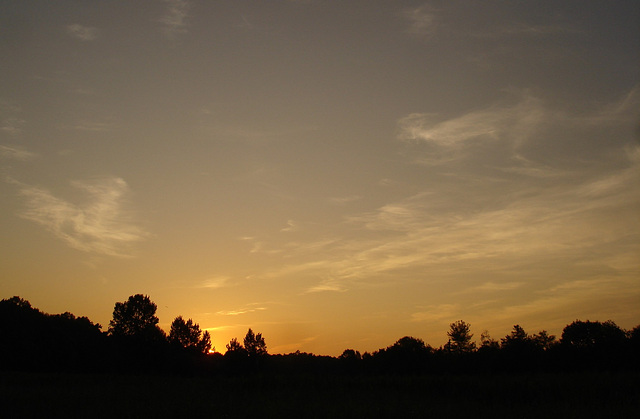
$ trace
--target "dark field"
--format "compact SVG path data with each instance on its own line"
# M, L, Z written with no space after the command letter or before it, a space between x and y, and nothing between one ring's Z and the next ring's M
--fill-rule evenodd
M1 417L251 417L255 418L276 417L463 417L467 418L486 417L540 418L545 417L580 418L634 418L640 410L640 373L592 373L567 374L495 375L372 376L328 375L301 375L267 376L262 375L194 377L135 375L1 373L0 387Z

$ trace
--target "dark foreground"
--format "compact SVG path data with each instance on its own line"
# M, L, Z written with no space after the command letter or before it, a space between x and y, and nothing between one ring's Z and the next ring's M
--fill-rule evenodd
M302 417L449 417L588 418L629 418L640 412L640 374L636 372L597 372L562 374L482 375L370 376L344 375L303 375L269 376L261 375L194 377L139 375L4 373L0 374L1 417L233 417L245 418Z

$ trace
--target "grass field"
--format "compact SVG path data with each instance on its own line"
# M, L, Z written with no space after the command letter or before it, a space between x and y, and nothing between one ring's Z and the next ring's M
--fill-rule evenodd
M264 418L287 417L309 418L320 417L372 417L525 418L633 418L640 410L640 373L592 373L485 376L441 375L412 377L392 376L301 375L269 376L262 375L191 377L137 375L0 373L1 417L110 417L114 418L165 417L217 417Z

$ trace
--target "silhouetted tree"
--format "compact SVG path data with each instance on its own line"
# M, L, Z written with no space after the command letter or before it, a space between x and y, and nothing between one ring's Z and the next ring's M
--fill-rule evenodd
M485 350L490 349L492 350L499 349L500 345L499 342L491 337L488 330L486 330L481 333L481 344L480 349L484 349Z
M246 353L245 349L240 342L238 342L237 338L233 338L226 346L226 349L227 353Z
M44 329L44 314L32 307L28 301L16 296L0 301L0 365L4 368L31 368L36 361L36 357L43 345L41 334Z
M519 325L514 325L512 332L508 335L501 339L501 348L506 359L509 364L509 369L528 369L533 368L532 357L539 349L536 343L530 335L526 333L524 329Z
M224 355L225 365L231 369L236 372L240 371L244 371L249 365L249 359L248 354L246 350L243 346L237 339L238 338L233 338L226 346L226 351Z
M0 303L3 307L12 307L17 310L38 310L33 308L28 300L23 299L17 296L12 297L7 299L3 299Z
M521 326L517 324L513 326L513 329L510 334L501 339L501 345L503 349L521 349L526 347L530 347L532 342L531 338L525 331Z
M357 361L363 358L360 353L361 352L351 349L347 349L343 351L343 353L338 358L342 360Z
M549 350L552 346L556 344L556 335L549 335L546 330L542 330L535 335L531 336L532 341L534 342L537 347L545 351Z
M500 343L491 337L488 330L484 330L481 334L480 341L480 346L474 354L474 367L479 371L493 371L498 368L501 360Z
M628 332L629 345L631 362L637 370L640 369L640 324Z
M409 336L405 336L394 343L389 349L405 353L422 353L426 351L428 347L427 346L422 339L416 338Z
M474 351L476 347L476 343L471 341L473 335L470 331L470 325L461 320L460 320L450 324L450 329L447 333L449 340L445 346L446 351L460 354L461 353L468 353Z
M629 338L631 342L634 346L640 346L640 325L638 325L628 332Z
M347 349L337 358L340 362L343 371L351 373L358 371L360 368L362 363L360 362L362 359L360 352L352 349Z
M116 337L133 338L140 341L157 342L165 340L165 334L157 325L159 319L155 316L157 308L156 304L152 302L148 296L140 294L130 296L126 302L117 302L114 307L113 318L110 322L108 331L109 335Z
M374 363L382 368L391 372L408 373L419 373L424 371L428 363L428 358L432 351L431 347L425 344L422 339L409 336L405 336L397 341L392 345L384 349L377 351L373 354Z
M212 346L210 333L209 332L205 330L202 334L199 344L198 348L201 352L206 354L211 352L215 352L215 348L213 347Z
M550 348L556 337L548 335L546 331L542 331L535 335L528 335L521 326L515 325L511 333L501 340L501 357L504 362L503 366L512 371L521 370L533 370L548 369L549 356L545 351Z
M76 317L68 311L62 314L52 315L46 314L31 306L28 301L18 297L12 298L0 301L0 366L22 369L61 370L67 369L78 370L97 369L98 363L94 361L102 356L103 337L100 324L93 324L87 317Z
M576 320L564 328L561 338L561 343L565 345L569 345L573 347L583 349L592 348L607 349L619 346L626 340L626 333L611 320L602 323L597 321L582 321Z
M614 369L630 367L629 361L634 362L629 352L631 345L628 346L627 333L610 320L605 322L593 321L582 321L576 320L563 329L559 346L564 355L564 367L575 370L594 369Z
M261 333L255 334L250 327L244 339L244 348L249 356L252 357L263 356L267 354L267 347L264 339Z
M198 324L189 319L185 322L182 316L177 316L171 324L170 332L168 338L169 342L175 346L202 353L208 353L211 348L211 342L209 333L206 330L203 334Z

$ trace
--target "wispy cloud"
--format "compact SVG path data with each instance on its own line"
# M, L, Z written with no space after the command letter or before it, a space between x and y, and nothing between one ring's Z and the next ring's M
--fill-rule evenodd
M162 0L166 5L165 13L160 20L164 27L165 32L169 38L173 39L180 34L186 33L187 29L187 19L190 7L190 3L185 0Z
M519 144L534 135L537 127L548 115L540 100L525 91L516 103L508 106L495 105L484 109L472 111L463 115L447 119L436 114L420 113L414 113L402 118L398 122L399 131L398 138L403 141L427 144L430 148L427 155L419 158L423 163L438 164L446 163L466 156L468 146L481 142L505 140L515 144Z
M523 286L524 282L515 281L507 282L498 282L490 281L482 284L476 287L470 288L465 292L489 291L487 292L505 291L509 291L517 289Z
M12 146L0 145L0 157L4 159L24 161L32 159L36 156L34 153L28 151L23 148L16 146Z
M293 343L289 343L282 345L278 345L272 348L272 352L276 353L280 353L284 354L293 352L294 351L300 350L310 343L316 341L320 336L310 336L302 339L298 341Z
M75 38L85 42L92 41L96 39L98 34L98 29L94 27L85 26L80 24L71 24L66 27L68 34Z
M358 195L352 195L350 196L338 197L334 197L330 198L330 202L333 204L338 205L344 205L349 203L358 201L362 199L362 196Z
M233 310L224 311L220 311L215 314L226 316L236 316L254 312L259 311L264 311L268 309L264 305L264 303L251 303L253 304L248 304L240 308Z
M203 288L207 288L216 289L225 287L229 286L229 280L232 278L225 276L215 276L207 279L201 283L199 287Z
M214 332L218 332L235 328L238 327L235 325L223 325L225 326L209 327L201 329L204 331Z
M242 21L234 26L240 28L249 29L253 29L254 25L247 19L245 15L242 15L240 20Z
M74 125L69 127L75 130L83 131L100 132L107 131L113 127L111 123L99 121L89 121L85 120L83 121L79 121Z
M3 118L2 123L0 130L13 136L20 134L22 131L22 127L25 122L25 120L15 117L6 117L8 118Z
M452 319L456 317L458 313L459 307L454 304L439 304L441 305L430 306L424 308L420 311L412 313L411 320L417 322L428 322L446 320Z
M20 107L15 105L8 101L0 98L0 130L8 135L15 136L21 133L25 120L19 117L21 111Z
M439 24L434 11L428 4L417 8L405 10L403 13L404 18L408 21L409 25L407 31L412 34L423 36L432 36L437 30Z
M411 273L424 272L434 278L502 271L502 280L484 281L476 287L486 294L520 290L520 277L539 268L523 266L523 261L545 260L544 270L573 269L585 260L595 260L623 277L639 248L628 239L640 233L640 226L632 214L640 207L640 153L634 146L628 132L634 121L632 107L615 104L591 111L574 114L546 106L543 101L526 94L512 106L492 106L448 119L411 118L402 126L403 138L431 146L427 151L444 150L455 154L456 159L424 167L430 181L422 184L422 190L403 199L398 199L368 211L346 216L342 225L336 227L338 233L314 252L303 253L304 243L294 242L268 248L272 252L281 252L290 257L288 266L261 275L267 278L305 278L306 292L341 291L356 287L376 286L392 278L396 281L410 280ZM557 147L576 147L577 154L586 138L593 142L593 149L603 151L593 156L594 165L564 152L564 160L557 162ZM472 149L472 144L483 144L482 148ZM566 144L558 144L559 135Z
M131 256L128 252L130 245L145 238L145 232L131 222L124 209L125 197L129 190L128 186L123 179L115 177L92 181L76 181L71 183L73 187L83 193L87 199L81 203L75 203L55 196L48 190L15 182L19 186L21 195L26 199L27 209L19 215L41 225L72 247L82 251L112 256Z
M515 101L510 104L498 104L449 118L429 113L412 113L398 120L398 139L408 144L423 147L412 153L415 162L431 165L444 165L465 159L481 161L486 165L492 164L524 174L540 176L538 169L556 170L553 166L545 165L541 160L557 160L556 156L577 160L576 156L562 151L569 147L575 147L577 153L589 152L594 150L619 148L622 143L629 142L629 133L622 131L608 142L603 142L604 129L617 129L634 124L640 104L640 89L635 87L618 101L587 111L577 112L549 105L529 91L512 91L510 95Z
M282 228L280 231L283 232L293 232L299 229L299 226L297 222L293 220L288 220L287 223L287 227Z
M348 290L340 281L337 281L330 279L319 283L319 284L310 287L305 293L330 292L343 292Z
M481 32L474 32L473 36L481 38L512 38L516 36L534 38L548 37L552 36L569 34L580 35L586 32L570 24L553 23L549 24L535 24L524 22L513 22L507 25L501 25L486 29Z

